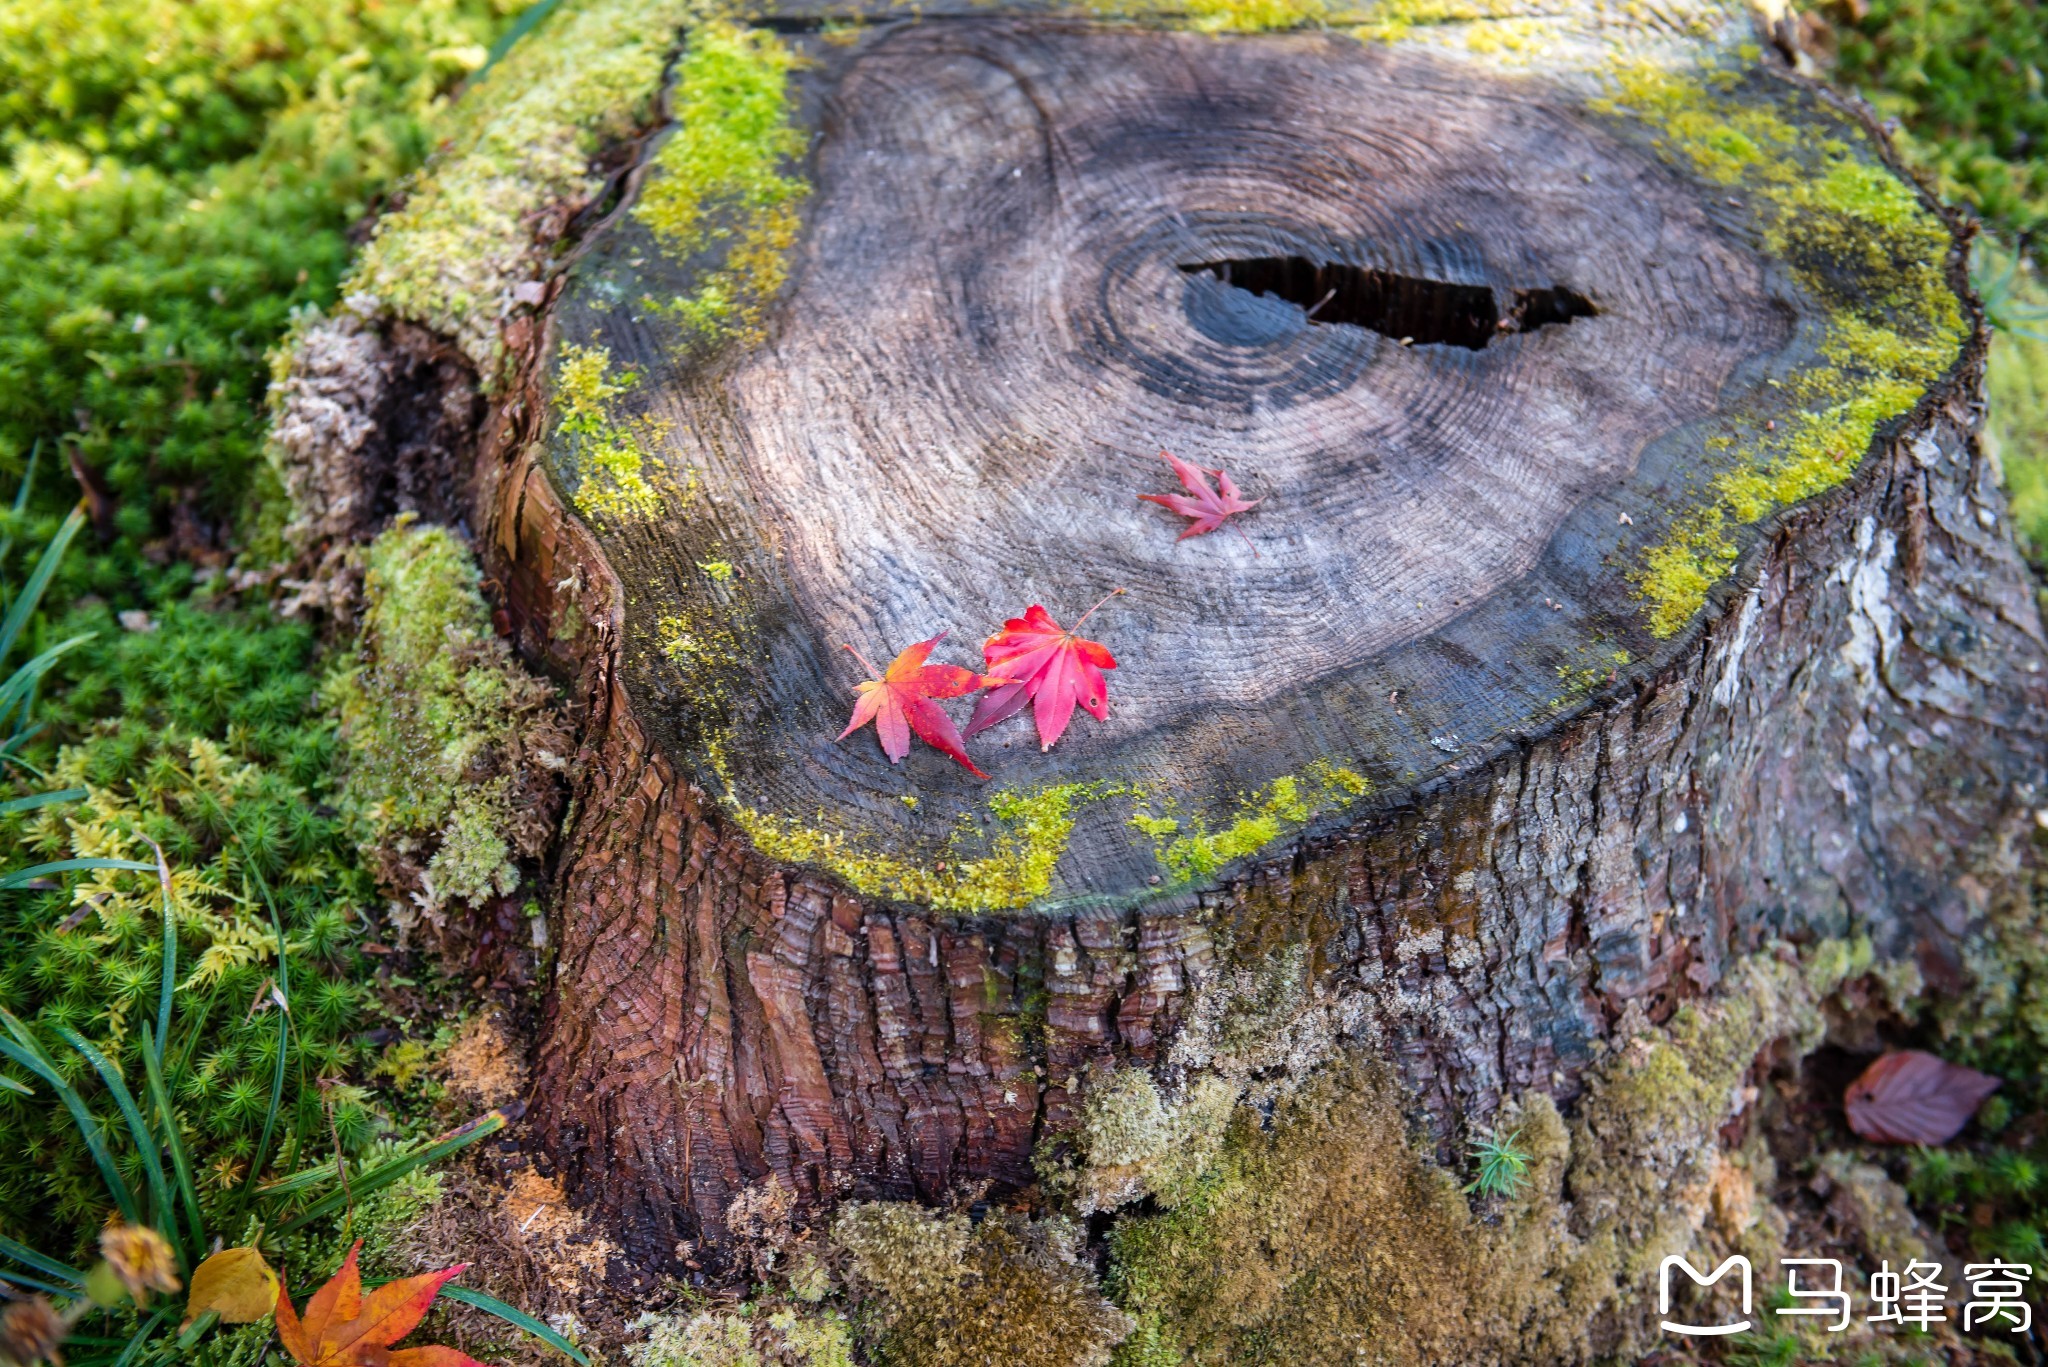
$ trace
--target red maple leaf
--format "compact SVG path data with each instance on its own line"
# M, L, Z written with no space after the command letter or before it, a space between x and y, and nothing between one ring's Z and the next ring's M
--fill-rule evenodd
M985 686L982 676L959 666L926 664L930 652L948 634L944 632L901 651L886 671L879 670L850 644L844 647L877 676L857 685L860 697L841 740L873 720L882 749L893 764L907 756L911 732L982 778L988 777L967 756L962 739L950 717L932 700L963 696Z
M1187 495L1165 494L1140 494L1139 499L1155 503L1193 521L1181 533L1177 540L1214 531L1233 515L1253 508L1264 499L1244 501L1233 479L1224 470L1195 466L1161 450L1160 455L1172 468L1187 491ZM1210 476L1218 482L1215 488L1209 484Z
M1042 749L1048 751L1063 733L1077 704L1101 721L1107 717L1106 681L1101 671L1117 668L1115 659L1102 644L1076 635L1080 626L1110 598L1126 591L1119 587L1076 620L1072 631L1059 626L1042 605L1033 604L1022 617L1007 620L1003 631L990 635L983 647L991 690L979 699L965 735L969 737L1017 713L1030 699Z
M466 1269L466 1263L433 1273L392 1281L364 1296L357 1261L361 1240L351 1248L340 1270L308 1300L303 1319L294 1312L282 1277L277 1292L276 1325L280 1343L300 1367L485 1367L452 1347L430 1346L391 1350L391 1346L417 1325L444 1284Z

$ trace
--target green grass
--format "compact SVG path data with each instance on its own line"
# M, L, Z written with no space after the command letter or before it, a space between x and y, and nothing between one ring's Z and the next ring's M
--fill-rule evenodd
M162 1065L209 1220L219 1222L237 1207L257 1157L290 1168L339 1141L352 1154L371 1140L376 1126L362 1090L343 1081L359 1061L349 1035L364 1013L359 909L376 895L340 822L324 811L333 729L313 707L313 636L307 628L204 600L161 606L152 632L125 631L103 604L74 607L51 634L95 634L63 662L42 719L81 739L55 759L51 782L90 789L88 800L0 816L0 868L82 856L153 861L152 841L174 871L176 1045ZM0 1004L52 1045L67 1029L95 1044L139 1087L145 1025L156 1027L162 982L160 888L154 871L88 870L51 878L49 889L0 892ZM36 1232L38 1247L64 1255L81 1249L111 1208L104 1182L75 1127L55 1123L47 1100L0 1092L0 1233ZM285 1033L266 994L281 976L266 887L282 924L294 1028ZM263 1135L281 1049L291 1102L267 1144ZM88 1105L110 1125L122 1119L105 1088L87 1087ZM56 1050L69 1078L85 1081L85 1062ZM141 1160L127 1158L123 1173L135 1181Z

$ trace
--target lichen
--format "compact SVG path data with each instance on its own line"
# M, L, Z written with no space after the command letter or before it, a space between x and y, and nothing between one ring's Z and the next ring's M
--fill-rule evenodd
M499 320L513 307L515 286L544 278L554 268L536 243L534 225L555 206L584 202L602 185L591 158L603 145L623 139L648 119L677 31L692 10L689 0L570 0L548 19L544 30L516 46L459 101L441 132L444 149L398 210L383 218L345 287L453 338L490 384L498 375L501 350Z
M634 371L614 372L608 347L564 344L556 371L552 395L556 421L558 469L570 486L573 499L581 512L618 519L651 517L661 509L662 499L646 473L651 450L658 449L667 428L660 420L624 415L616 399L629 392L640 376Z
M1379 0L1366 8L1359 23L1350 31L1363 41L1396 42L1409 36L1417 29L1504 19L1527 14L1522 0Z
M1766 251L1786 262L1797 288L1824 313L1811 360L1786 380L1772 382L1774 395L1743 418L1701 502L1647 549L1636 579L1654 635L1668 638L1690 621L1738 557L1737 531L1778 509L1836 487L1853 473L1882 424L1905 414L1953 363L1968 329L1945 273L1952 235L1909 185L1841 139L1742 101L1730 76L1680 77L1640 64L1615 68L1611 96L1594 102L1595 110L1646 123L1656 131L1658 153L1719 190L1742 189L1738 198Z
M1066 783L1030 790L1001 790L990 797L986 810L1002 827L991 836L981 836L973 822L963 818L944 856L928 863L881 853L860 836L765 813L736 800L727 806L763 854L786 863L808 864L830 871L861 893L918 902L935 910L980 913L1024 907L1048 894L1056 864L1066 848L1079 805L1128 793L1127 786L1110 783Z
M1091 6L1098 14L1167 19L1189 29L1207 33L1240 33L1277 31L1320 26L1339 17L1340 13L1328 0L1187 0L1183 3L1168 3L1164 0L1091 0Z
M325 685L325 700L340 720L344 782L340 804L386 888L438 917L447 904L474 904L511 893L519 881L518 859L537 857L549 837L555 802L553 772L563 766L568 743L556 713L552 690L524 672L492 630L490 609L481 596L479 572L467 548L448 529L403 521L374 540L365 553L363 629L356 653Z
M1092 1270L1082 1258L1083 1228L1059 1216L1036 1222L1014 1214L992 1214L974 1226L963 1214L948 1214L899 1203L856 1203L843 1208L832 1226L831 1239L850 1261L854 1291L874 1311L869 1333L873 1359L892 1367L957 1367L961 1364L1014 1364L1018 1367L1107 1367L1112 1349L1131 1332L1131 1321L1100 1295Z
M690 1314L641 1314L628 1328L645 1337L624 1347L625 1359L635 1367L853 1367L852 1339L846 1319L836 1311L767 1301L742 1303L732 1308L709 1308Z
M1320 760L1298 775L1282 776L1241 801L1231 825L1213 832L1199 816L1177 816L1178 803L1166 798L1157 814L1146 804L1133 811L1128 823L1154 841L1156 858L1178 887L1205 878L1227 863L1248 856L1276 842L1286 830L1297 829L1327 811L1339 809L1371 791L1371 783L1355 771Z
M1071 1200L1081 1215L1112 1210L1147 1197L1155 1197L1161 1208L1171 1209L1187 1197L1214 1162L1221 1147L1226 1124L1238 1100L1239 1085L1216 1076L1200 1076L1174 1096L1164 1096L1146 1068L1127 1066L1115 1069L1106 1080L1087 1086L1076 1126L1058 1147L1041 1152L1038 1167L1048 1189Z
M722 254L684 296L651 302L677 319L690 339L706 342L757 337L765 308L787 280L789 252L800 229L799 206L809 187L785 168L803 149L803 137L792 121L787 81L797 58L770 31L714 20L692 31L676 78L677 129L655 155L651 176L633 211L670 255L685 261L722 248Z

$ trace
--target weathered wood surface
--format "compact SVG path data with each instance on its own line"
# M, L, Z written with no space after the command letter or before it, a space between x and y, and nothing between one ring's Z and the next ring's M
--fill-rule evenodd
M578 1198L601 1207L643 1265L713 1267L731 1197L772 1173L815 1213L848 1196L943 1197L982 1182L1028 1185L1032 1145L1069 1119L1089 1067L1160 1059L1195 985L1267 945L1302 945L1351 1034L1390 1054L1440 1136L1530 1087L1564 1099L1625 1010L1660 1018L1767 939L1864 933L1936 984L1957 981L1957 942L2011 869L2047 749L2042 627L1974 431L1982 349L1974 341L1908 419L1887 425L1843 488L1742 535L1746 557L1694 628L1664 640L1646 632L1624 557L1696 494L1702 422L1773 402L1765 378L1813 349L1799 294L1730 212L1561 89L1306 36L1222 39L980 19L882 30L821 54L803 106L819 130L797 271L759 346L706 360L588 293L672 268L624 221L591 245L554 314L554 337L614 347L698 483L688 505L646 522L574 516L540 447L554 342L530 346L481 443L477 524L523 647L571 677L587 708L574 813L556 873L559 956L536 1092L538 1127ZM1134 587L1102 632L1122 657L1109 726L1081 724L1051 756L1024 742L991 751L1005 785L1098 780L1180 797L1182 815L1226 826L1245 793L1316 758L1362 767L1375 792L1200 885L1148 902L1161 867L1114 800L1086 808L1038 906L979 917L933 911L764 854L747 829L771 801L807 822L850 810L894 859L940 859L974 782L928 752L892 772L865 736L834 746L848 698L841 637L876 652L954 624L964 640L1034 598L1071 612L1115 581ZM1309 323L1186 266L1321 250L1419 278L1486 286L1503 314L1519 290L1572 289L1595 313L1465 348ZM1224 535L1184 544L1132 498L1159 443L1258 475L1257 560ZM652 639L664 614L745 622L759 687L700 706ZM1591 645L1632 661L1559 703L1559 670L1587 671ZM1796 113L1816 98L1789 84L1770 97ZM723 583L695 569L717 557L742 571ZM1387 180L1399 213L1357 188Z
M661 425L650 447L674 493L654 517L597 517L597 535L628 585L626 671L643 716L693 782L801 842L830 838L874 871L858 883L959 909L1121 907L1176 891L1131 811L1172 809L1183 830L1228 831L1272 784L1326 762L1365 776L1390 807L1419 781L1485 760L1574 701L1568 678L1660 669L1678 646L1648 636L1633 580L1641 555L1702 496L1696 456L1725 413L1769 402L1768 379L1810 352L1818 303L1787 288L1761 250L1728 227L1738 211L1591 117L1578 97L1440 58L1315 34L1218 37L1038 21L956 21L897 27L816 55L807 229L765 341L706 357L643 300L686 294L699 262L676 262L631 218L593 246L554 313L566 344L606 346L617 369L639 375L620 419ZM1118 657L1107 724L1082 720L1046 755L1023 718L980 741L991 786L923 747L893 768L868 737L836 743L861 668L842 643L884 660L909 642L953 630L952 658L974 660L980 637L1037 601L1065 622L1118 585L1131 592L1091 624ZM1047 888L938 885L928 897L890 865L974 867L1006 833L988 793L1094 783ZM1178 543L1179 521L1135 495L1175 486L1159 449L1231 470L1263 506L1232 533ZM670 656L664 619L742 643L747 669L716 673ZM557 477L578 486L572 444L556 442Z

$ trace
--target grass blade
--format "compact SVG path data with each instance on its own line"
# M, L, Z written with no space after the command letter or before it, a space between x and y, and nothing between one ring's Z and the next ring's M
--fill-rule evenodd
M489 50L485 64L470 80L471 86L480 79L559 6L560 0L537 0L525 9L510 27Z
M70 638L50 648L16 669L0 687L0 721L12 715L17 705L22 707L21 725L25 725L34 690L43 676L61 656L92 638L91 633Z
M18 520L25 508L34 480L39 460L42 438L38 437L33 444L25 468L22 481L18 488L12 504L12 511ZM11 528L4 535L0 535L0 566L4 564L13 547L13 533Z
M23 587L0 624L0 660L4 660L38 605L60 561L86 520L83 500L74 508L44 551Z
M11 1258L46 1275L76 1287L85 1286L85 1277L82 1272L5 1236L0 1236L0 1255Z
M58 1024L55 1029L97 1072L126 1120L134 1144L143 1161L153 1204L155 1219L151 1224L169 1227L175 1235L176 1216L160 1154L161 1143L148 1126L119 1069L98 1049L69 1027Z
M33 1089L6 1075L0 1075L0 1090L10 1091L22 1096L34 1096Z
M99 1124L76 1091L57 1069L26 1026L10 1013L0 1008L0 1020L15 1037L14 1041L0 1040L0 1052L41 1076L53 1089L71 1114L111 1196L127 1221L132 1224L144 1224L136 1197L121 1174L104 1142Z
M149 1092L161 1118L165 1143L169 1151L190 1234L189 1254L194 1267L203 1256L207 1243L206 1234L190 1165L171 1104L160 1064L160 1045L151 1039L149 1025L145 1022L142 1026L144 1037L143 1055Z
M505 1127L509 1118L500 1110L493 1110L478 1119L450 1132L422 1150L390 1160L367 1172L358 1171L345 1189L333 1192L275 1229L275 1236L280 1238L357 1200L397 1181L419 1168L440 1160Z
M49 875L79 870L115 869L120 870L154 871L156 865L137 861L93 857L61 860L35 865L0 875L0 890L19 888Z
M169 1038L174 986L177 962L177 944L171 875L161 849L154 841L146 841L154 853L161 894L163 927L160 972L159 1010L154 1054L154 1066L160 1073L163 1063L162 1050ZM280 940L279 956L284 955Z
M441 1298L473 1306L527 1332L568 1356L583 1367L589 1367L590 1358L555 1330L529 1314L484 1293L460 1286L449 1285L441 1288Z
M44 792L0 802L0 815L35 809L60 802L79 800L88 796L88 790L82 786L68 789Z
M166 1307L157 1309L137 1330L118 1358L114 1359L113 1367L129 1367L170 1311Z
M271 918L277 945L278 990L288 1006L279 1012L279 1041L270 1099L254 1160L238 1192L237 1203L237 1220L245 1210L249 1202L257 1193L257 1183L268 1160L276 1123L280 1114L290 1041L289 1003L291 999L289 985L286 948L280 915L268 884L251 858L248 867L258 886Z
M67 1299L76 1295L75 1288L65 1288L31 1277L0 1268L0 1283Z

